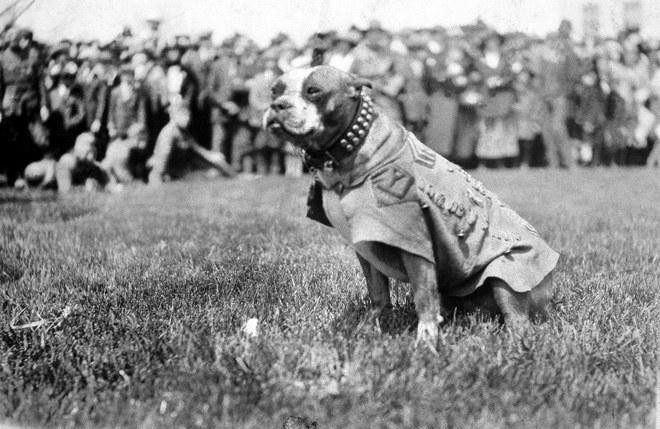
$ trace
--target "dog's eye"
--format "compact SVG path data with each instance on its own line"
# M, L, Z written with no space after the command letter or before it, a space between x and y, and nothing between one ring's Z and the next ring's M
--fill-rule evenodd
M311 95L312 96L317 95L321 93L321 91L319 88L313 87L308 87L307 91L307 95Z

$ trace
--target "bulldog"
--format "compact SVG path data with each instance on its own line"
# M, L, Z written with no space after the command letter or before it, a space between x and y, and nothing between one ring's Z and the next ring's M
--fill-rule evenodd
M335 228L353 246L365 276L374 316L378 322L391 308L389 278L410 282L418 319L417 339L436 347L443 310L454 309L502 314L507 327L517 332L528 325L532 314L543 313L552 296L552 273L559 255L542 240L536 230L473 177L423 144L411 133L379 111L367 93L371 85L365 80L328 66L290 70L272 85L272 103L264 114L263 125L267 130L302 149L306 163L314 177L308 202L308 217Z

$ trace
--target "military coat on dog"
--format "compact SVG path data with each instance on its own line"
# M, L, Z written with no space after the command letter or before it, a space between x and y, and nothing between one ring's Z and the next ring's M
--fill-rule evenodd
M533 227L465 171L425 146L411 133L401 128L401 132L385 140L375 149L376 141L368 139L362 151L372 152L368 162L360 167L349 179L326 186L317 181L313 186L309 200L309 217L332 226L361 253L369 252L370 247L361 244L371 242L380 242L422 257L436 264L438 283L441 292L450 296L465 296L475 291L489 277L502 278L517 292L528 292L542 281L555 267L559 255L546 244ZM395 274L382 265L380 270L386 274Z

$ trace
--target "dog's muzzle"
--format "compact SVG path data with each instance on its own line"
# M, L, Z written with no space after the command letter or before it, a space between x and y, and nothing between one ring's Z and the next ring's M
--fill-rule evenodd
M274 132L274 131L282 128L282 124L278 121L275 113L270 107L264 113L262 120L262 129L270 132Z

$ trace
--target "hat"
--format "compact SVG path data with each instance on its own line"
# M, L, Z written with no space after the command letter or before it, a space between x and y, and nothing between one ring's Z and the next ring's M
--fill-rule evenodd
M213 40L212 39L213 32L211 31L204 31L206 32L202 32L198 37L198 42L209 41Z
M176 46L185 48L190 47L191 43L190 36L181 34L175 36L175 42Z
M290 39L288 35L283 32L279 32L271 41L271 45L279 45L289 40Z
M60 55L66 55L68 56L70 48L70 44L66 43L62 41L53 47L50 53L50 58L52 59Z
M359 44L362 39L362 34L359 30L355 29L350 29L343 33L338 33L336 37L336 42L342 41L346 42L353 46Z
M23 38L27 38L30 40L34 39L33 38L33 32L29 29L26 28L22 28L17 31L16 35L16 39L19 40Z
M77 75L78 67L75 62L70 61L68 62L67 62L63 68L62 73L63 75L68 76L73 76Z
M131 64L123 64L120 69L120 74L127 74L134 75L135 71Z
M482 38L481 42L479 44L479 48L482 52L485 48L486 44L489 40L495 40L497 41L499 46L502 46L506 40L505 36L495 31L491 31L491 32L486 33Z

